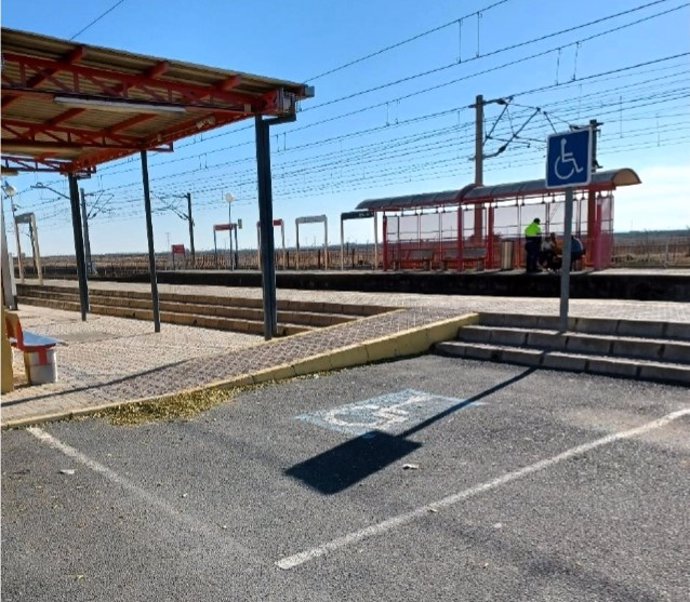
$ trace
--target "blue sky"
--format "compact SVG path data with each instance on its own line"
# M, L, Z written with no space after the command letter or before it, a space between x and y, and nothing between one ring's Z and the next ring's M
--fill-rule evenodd
M543 142L550 132L597 117L603 124L598 161L606 168L633 167L643 179L643 186L618 191L616 198L616 230L690 227L690 167L690 56L634 67L690 51L688 2L665 0L616 18L612 15L648 4L653 0L581 0L576 3L523 0L420 1L404 0L294 0L290 2L208 0L192 3L175 0L126 0L75 39L81 42L314 84L317 97L304 103L296 123L273 128L274 215L286 220L288 243L294 243L294 218L325 213L329 219L329 240L339 241L339 214L367 198L459 188L473 180L473 112L468 107L479 92L488 98L515 95L512 106L496 127L496 135L510 136L541 106L551 117L535 116L502 156L485 161L485 183L496 183L544 176ZM212 224L227 221L226 192L237 197L232 216L243 218L240 247L256 247L255 223L258 218L253 130L240 124L176 143L176 153L150 156L156 250L188 240L186 223L163 205L189 191L194 197L197 249L213 248ZM103 166L84 186L104 207L90 222L93 253L146 250L140 166L136 158ZM2 25L68 39L114 5L116 0L3 1ZM12 177L21 211L36 211L43 254L71 253L73 248L67 201L49 192L29 188L40 181L66 193L62 178L43 174ZM497 3L494 7L374 57L321 77L324 72ZM374 238L369 223L350 224L345 237L363 242ZM599 19L603 21L539 41L532 40ZM319 227L313 226L300 235L310 243L319 239ZM487 128L493 126L501 107L487 107ZM485 152L492 152L502 143L489 140ZM502 50L527 41L522 47Z

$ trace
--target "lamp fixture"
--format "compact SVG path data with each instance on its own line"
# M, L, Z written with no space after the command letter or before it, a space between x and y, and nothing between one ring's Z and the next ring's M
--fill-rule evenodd
M16 189L8 182L6 180L2 186L2 190L6 196L10 198L14 197L17 193Z
M73 107L98 110L110 112L165 114L177 114L186 113L185 107L177 105L158 104L144 103L104 99L93 99L68 96L55 96L53 100L57 104Z

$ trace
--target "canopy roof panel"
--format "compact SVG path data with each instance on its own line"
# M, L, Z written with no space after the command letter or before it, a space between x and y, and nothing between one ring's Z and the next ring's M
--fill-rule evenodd
M545 179L540 179L489 186L478 186L471 184L459 190L366 200L359 203L355 209L361 210L366 209L376 211L393 211L407 209L417 209L441 207L451 205L481 203L504 199L544 195L560 191L560 189L546 189ZM640 184L641 180L635 171L629 168L597 172L592 175L591 183L587 186L581 186L576 189L595 191L612 190L619 187Z
M67 173L92 172L98 164L144 150L170 151L175 140L257 115L295 115L297 100L313 97L313 88L303 84L82 44L2 27L2 169L52 171Z
M363 209L377 211L381 211L411 209L427 207L438 207L448 205L456 205L460 203L465 192L471 189L474 185L469 185L462 189L430 193L423 193L403 196L364 200L357 205L356 209L361 210Z
M519 197L537 196L561 191L566 189L547 189L544 179L533 180L489 186L475 187L463 196L463 202L467 203L482 202ZM596 191L611 190L623 186L640 184L641 180L634 170L627 168L592 173L590 185L577 187L577 190L592 190Z

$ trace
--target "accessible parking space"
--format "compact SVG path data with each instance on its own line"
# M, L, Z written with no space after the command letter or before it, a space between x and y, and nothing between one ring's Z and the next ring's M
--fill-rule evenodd
M685 388L428 356L292 380L251 390L191 420L118 427L96 418L3 432L2 499L2 587L5 600L175 599L182 600L684 600L688 584L688 493L690 399Z

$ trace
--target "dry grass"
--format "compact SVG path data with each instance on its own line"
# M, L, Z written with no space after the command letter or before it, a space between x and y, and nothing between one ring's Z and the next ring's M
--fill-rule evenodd
M134 403L128 403L101 411L90 416L107 419L114 426L135 426L155 422L179 420L190 420L216 406L233 399L243 389L236 388L232 389L210 389L188 393L183 393L175 396Z
M127 403L90 414L81 419L94 418L102 418L108 420L113 426L137 426L155 422L175 421L177 420L188 421L213 408L234 399L242 393L262 389L280 383L317 378L331 372L320 372L315 374L299 376L278 381L271 381L259 384L239 387L207 389L160 398L141 402Z

